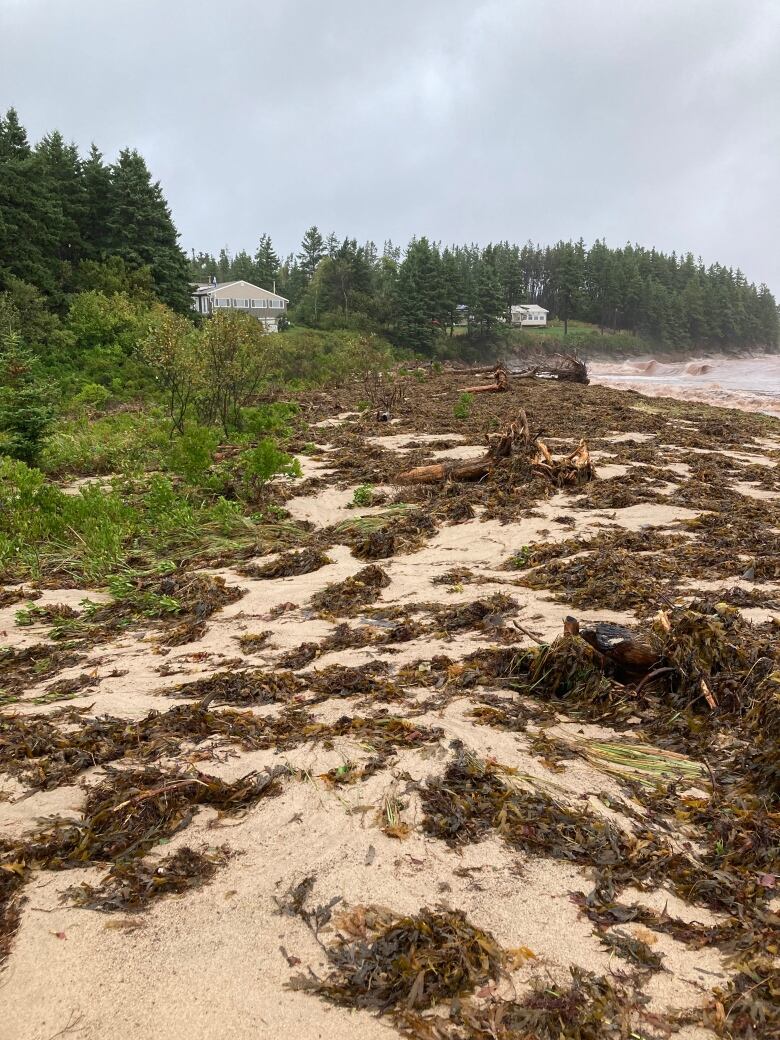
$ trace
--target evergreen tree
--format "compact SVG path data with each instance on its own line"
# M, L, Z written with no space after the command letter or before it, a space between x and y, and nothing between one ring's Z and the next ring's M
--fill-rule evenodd
M190 310L190 296L187 259L178 244L178 235L158 182L153 182L145 161L136 150L124 149L112 169L112 202L109 226L111 252L121 257L130 268L149 266L158 298L175 310L184 313Z
M85 256L85 244L82 231L86 223L87 209L87 200L81 161L75 144L67 144L59 130L43 136L34 151L41 165L47 192L56 202L60 211L58 257L63 263L76 264Z
M311 281L318 264L326 254L325 245L321 234L316 225L312 225L304 234L298 256L299 265L307 283Z
M7 288L11 277L16 277L32 284L50 294L58 290L61 279L61 267L59 253L62 212L58 201L44 177L41 161L30 149L24 132L13 109L9 109L4 119L0 119L0 289Z
M88 158L82 163L82 173L85 195L81 231L86 255L91 259L102 260L108 255L110 247L109 223L111 214L112 196L112 178L110 168L104 163L102 154L93 142Z
M263 234L260 239L254 259L254 273L257 284L263 288L271 290L278 274L279 266L279 258L274 250L270 236Z
M396 328L402 345L426 353L432 353L436 333L447 316L447 304L442 276L440 255L424 237L412 241L400 266L396 289Z

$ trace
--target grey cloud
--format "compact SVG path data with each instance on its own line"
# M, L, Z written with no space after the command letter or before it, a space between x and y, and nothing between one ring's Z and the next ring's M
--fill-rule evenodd
M140 149L163 184L186 248L251 248L266 230L282 253L294 249L309 223L366 239L405 241L416 232L449 242L604 237L613 245L629 240L693 253L736 266L780 292L779 220L780 144L780 6L772 0L658 0L644 4L615 0L427 0L387 2L294 0L285 3L124 0L0 0L0 99L17 107L33 138L56 126L85 149L93 139L109 157L127 143Z

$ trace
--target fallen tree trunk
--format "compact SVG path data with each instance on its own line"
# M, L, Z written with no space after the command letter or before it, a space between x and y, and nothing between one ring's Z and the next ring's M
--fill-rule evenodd
M433 484L449 480L460 482L476 482L489 476L498 461L508 457L519 450L531 456L529 460L533 472L543 476L557 487L575 486L593 479L594 471L585 440L581 440L574 452L556 460L540 437L532 438L526 413L521 408L517 420L511 423L499 434L489 435L487 453L479 459L456 463L438 463L419 467L400 473L396 479L399 484Z
M508 391L510 387L509 373L505 366L500 365L492 369L495 383L472 386L464 388L465 393L495 393Z
M527 449L531 440L528 421L525 411L521 409L517 420L509 425L499 434L489 435L487 453L479 459L453 464L440 463L416 468L399 474L396 479L398 483L411 484L415 483L424 484L437 483L447 479L463 482L475 482L488 476L496 462L511 455L516 444L521 442Z

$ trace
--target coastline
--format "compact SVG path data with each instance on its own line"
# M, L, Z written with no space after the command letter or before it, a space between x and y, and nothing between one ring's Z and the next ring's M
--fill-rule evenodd
M626 712L620 725L569 713L565 701L554 702L542 719L511 684L480 678L479 654L500 650L520 656L560 637L565 615L642 626L659 607L737 588L745 593L744 619L769 626L777 611L760 603L780 594L778 581L747 577L750 561L725 550L720 564L691 562L668 574L669 547L697 542L697 522L720 511L770 529L780 524L780 422L744 407L743 415L611 389L527 381L506 394L482 395L464 420L452 414L462 388L446 374L409 387L406 400L389 426L352 410L360 387L302 396L309 423L299 454L304 480L284 483L279 498L293 520L306 521L325 547L327 563L308 573L264 579L246 573L246 565L274 562L279 554L204 568L243 595L214 614L202 636L183 646L162 647L153 623L124 632L57 676L65 680L91 670L100 684L70 699L67 706L138 722L150 712L192 704L192 695L175 688L225 672L294 673L302 684L292 696L223 702L272 722L292 709L309 711L313 723L333 727L344 718L399 719L420 737L378 753L378 740L350 730L247 750L216 740L183 742L164 759L232 782L252 770L285 767L279 795L233 817L200 808L186 828L152 852L155 861L179 848L229 846L230 855L210 883L178 898L159 898L141 913L106 914L75 908L64 893L74 885L100 882L104 866L34 873L2 980L6 1030L16 1040L40 1040L73 1019L86 1037L103 1040L211 1040L213 1036L352 1040L398 1036L386 1017L331 1004L292 982L303 972L328 973L324 947L335 939L340 913L376 903L406 915L434 905L462 911L508 950L527 949L507 977L479 990L478 1004L569 984L571 967L611 979L620 967L572 896L593 888L593 869L574 860L512 848L497 829L456 849L426 830L425 786L441 777L461 748L560 802L632 835L638 819L650 827L649 810L631 799L622 777L594 755L574 754L583 741L646 744L651 709ZM526 483L513 469L482 484L418 489L395 482L400 469L481 456L486 437L516 417L522 406L559 458L587 437L597 479L569 489ZM687 1008L693 1019L676 1034L682 1040L712 1040L704 1011L736 972L718 947L696 948L662 931L631 923L624 927L663 958L664 970L641 979L647 1013L662 1016ZM95 766L59 786L30 792L19 779L0 778L0 835L19 839L52 813L74 815L83 805L82 783L95 784L103 772ZM588 558L600 585L557 584L556 561L513 569L508 562L538 549L540 558L573 538L599 545ZM727 917L648 880L620 896L658 913L713 926ZM399 501L409 507L388 555L366 557L366 542L348 530L355 518L382 519ZM310 876L309 906L340 900L337 913L316 936L300 917L280 910L292 889ZM375 564L388 580L359 608L345 608L333 588ZM17 627L13 605L0 610L4 644L17 650L50 639L46 625ZM48 682L33 683L3 714L54 716L62 704L36 705ZM707 773L699 761L697 773L667 796L708 799ZM664 839L681 845L703 839L670 816ZM321 696L316 675L333 666L352 671ZM40 603L76 602L76 591L47 588ZM653 552L643 579L622 580L615 560L629 573ZM377 502L355 509L355 491L370 486ZM314 656L297 668L285 656L308 645ZM390 798L404 827L386 825ZM253 650L240 640L253 633L266 634ZM491 725L510 708L516 724Z

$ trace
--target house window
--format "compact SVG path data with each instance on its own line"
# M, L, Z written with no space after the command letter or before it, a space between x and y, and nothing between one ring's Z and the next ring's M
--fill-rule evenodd
M266 308L268 304L268 301L264 298L259 301L260 308Z
M249 309L249 301L248 299L244 299L243 304L243 308L245 309Z

